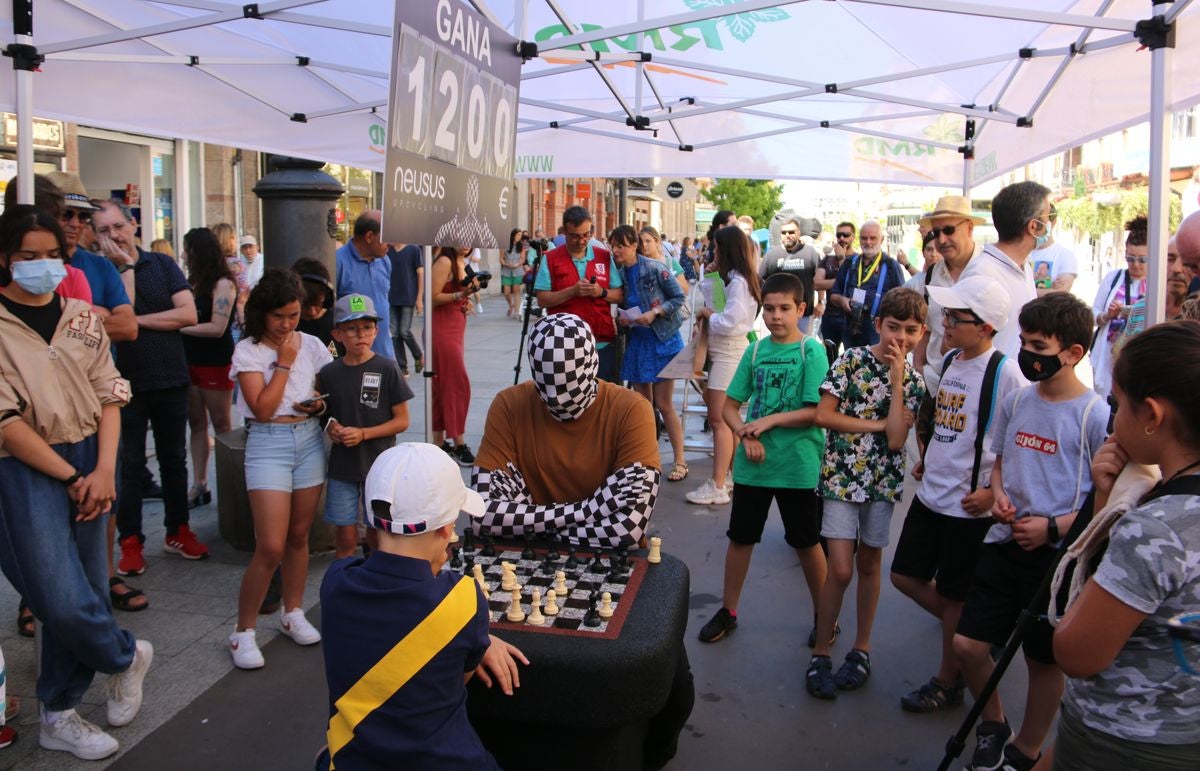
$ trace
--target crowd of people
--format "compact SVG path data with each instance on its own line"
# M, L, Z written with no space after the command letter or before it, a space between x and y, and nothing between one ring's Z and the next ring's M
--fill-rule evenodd
M598 233L586 208L567 207L555 238L514 228L500 257L500 294L514 320L536 306L527 352L533 380L504 391L493 401L477 456L468 443L467 322L487 281L473 249L440 246L427 266L418 247L384 242L379 211L361 214L332 271L315 258L266 269L256 239L223 223L186 232L181 257L139 247L133 215L120 201L90 199L76 176L37 177L33 207L6 200L0 239L0 568L22 597L20 627L41 635L39 744L95 760L117 752L118 741L75 711L95 673L108 674L108 725L123 726L137 715L154 647L120 628L113 611L141 612L153 599L125 580L146 572L142 501L162 497L166 553L203 561L209 552L189 526L190 511L219 495L207 485L211 436L245 424L245 486L257 540L242 580L228 650L238 669L266 665L255 634L260 614L278 609L280 631L302 646L323 640L303 611L311 529L322 495L338 558L322 589L331 713L326 765L359 759L448 757L481 768L493 763L464 719L462 672L512 693L528 660L478 622L484 603L471 581L435 580L459 512L498 538L557 531L586 548L640 545L663 483L691 476L674 390L680 378L702 389L713 447L707 475L685 498L694 505L730 506L721 607L698 633L709 644L734 633L752 554L774 505L801 566L812 606L806 691L826 701L862 687L871 675L872 632L893 516L907 485L915 485L889 572L894 586L942 623L940 665L926 683L899 698L903 709L923 714L956 707L970 694L986 700L969 769L1057 768L1195 768L1200 760L1200 684L1177 668L1165 625L1200 602L1200 530L1195 523L1200 417L1189 389L1200 375L1200 214L1186 219L1169 243L1164 324L1147 327L1147 226L1144 217L1126 223L1125 267L1103 277L1092 308L1072 296L1074 256L1051 240L1055 218L1049 190L1030 181L1004 187L991 202L996 243L978 244L970 200L946 195L920 222L923 264L889 251L879 222L838 222L826 247L816 219L779 217L777 245L755 243L753 220L722 210L703 239L673 241L649 226ZM1011 726L998 694L985 694L994 646L1005 644L1061 550L1081 543L1070 591L1022 635L1029 686L1021 725ZM394 648L436 616L450 635L385 705L390 740L362 731L351 698ZM681 656L670 698L646 735L646 766L668 763L695 696L687 655ZM413 322L424 311L432 329L432 445L395 444L409 426L410 374L426 367ZM335 655L385 597L405 610L372 633L372 653L353 666ZM422 742L411 699L432 698L452 741ZM857 574L853 642L835 667L844 595ZM146 433L152 430L162 489L148 472ZM655 425L667 436L672 458L660 458ZM682 357L692 377L662 377ZM1091 354L1091 388L1074 370ZM469 489L454 467L472 469ZM1061 709L1057 739L1046 742Z

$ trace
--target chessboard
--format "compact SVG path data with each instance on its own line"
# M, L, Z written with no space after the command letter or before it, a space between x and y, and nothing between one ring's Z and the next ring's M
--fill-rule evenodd
M442 568L480 581L488 601L492 626L496 628L601 639L614 639L618 637L648 567L646 558L619 551L586 551L526 542L524 548L487 542L477 550L468 538L465 542L452 544L451 556ZM516 623L509 618L516 589L504 589L505 564L511 566L514 584L520 591L519 606L524 619ZM548 593L555 589L557 613L548 614ZM542 623L538 625L533 605L535 591L538 595Z

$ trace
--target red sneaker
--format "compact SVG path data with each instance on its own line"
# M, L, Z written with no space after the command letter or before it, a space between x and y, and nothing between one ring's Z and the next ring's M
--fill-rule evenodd
M135 534L119 539L121 554L118 564L117 571L121 576L133 576L140 575L146 571L146 564L143 557L143 543L140 535Z
M165 539L164 551L177 554L189 560L201 560L209 557L209 552L206 546L198 540L187 525L179 525L176 535L167 535Z
M8 747L17 740L17 732L10 726L6 725L1 727L0 728L0 749Z

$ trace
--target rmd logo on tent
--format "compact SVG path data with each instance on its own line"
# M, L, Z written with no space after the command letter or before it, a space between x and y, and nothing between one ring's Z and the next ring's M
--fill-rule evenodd
M386 129L383 125L376 123L368 127L368 135L370 143L368 147L369 151L384 155L386 152L385 144L386 140Z
M740 42L745 43L754 35L758 24L781 21L791 18L787 12L777 7L734 14L717 19L707 19L644 32L645 47L661 51L671 50L682 51L689 49L698 43L711 50L724 50L722 28ZM610 52L608 42L625 51L637 51L638 35L632 34L625 37L616 37L593 42L591 47L598 52ZM683 4L693 10L702 10L717 6L736 6L743 0L683 0ZM539 42L570 34L565 26L559 24L545 27L537 31L534 36L535 41ZM583 23L578 25L584 33L602 29L603 25ZM581 50L581 46L570 46L574 50Z

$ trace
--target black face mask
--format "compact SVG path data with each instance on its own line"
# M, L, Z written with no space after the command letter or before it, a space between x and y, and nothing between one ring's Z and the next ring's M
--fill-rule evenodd
M1039 354L1022 348L1018 354L1018 365L1024 377L1032 382L1038 382L1047 380L1055 375L1064 366L1058 354Z

